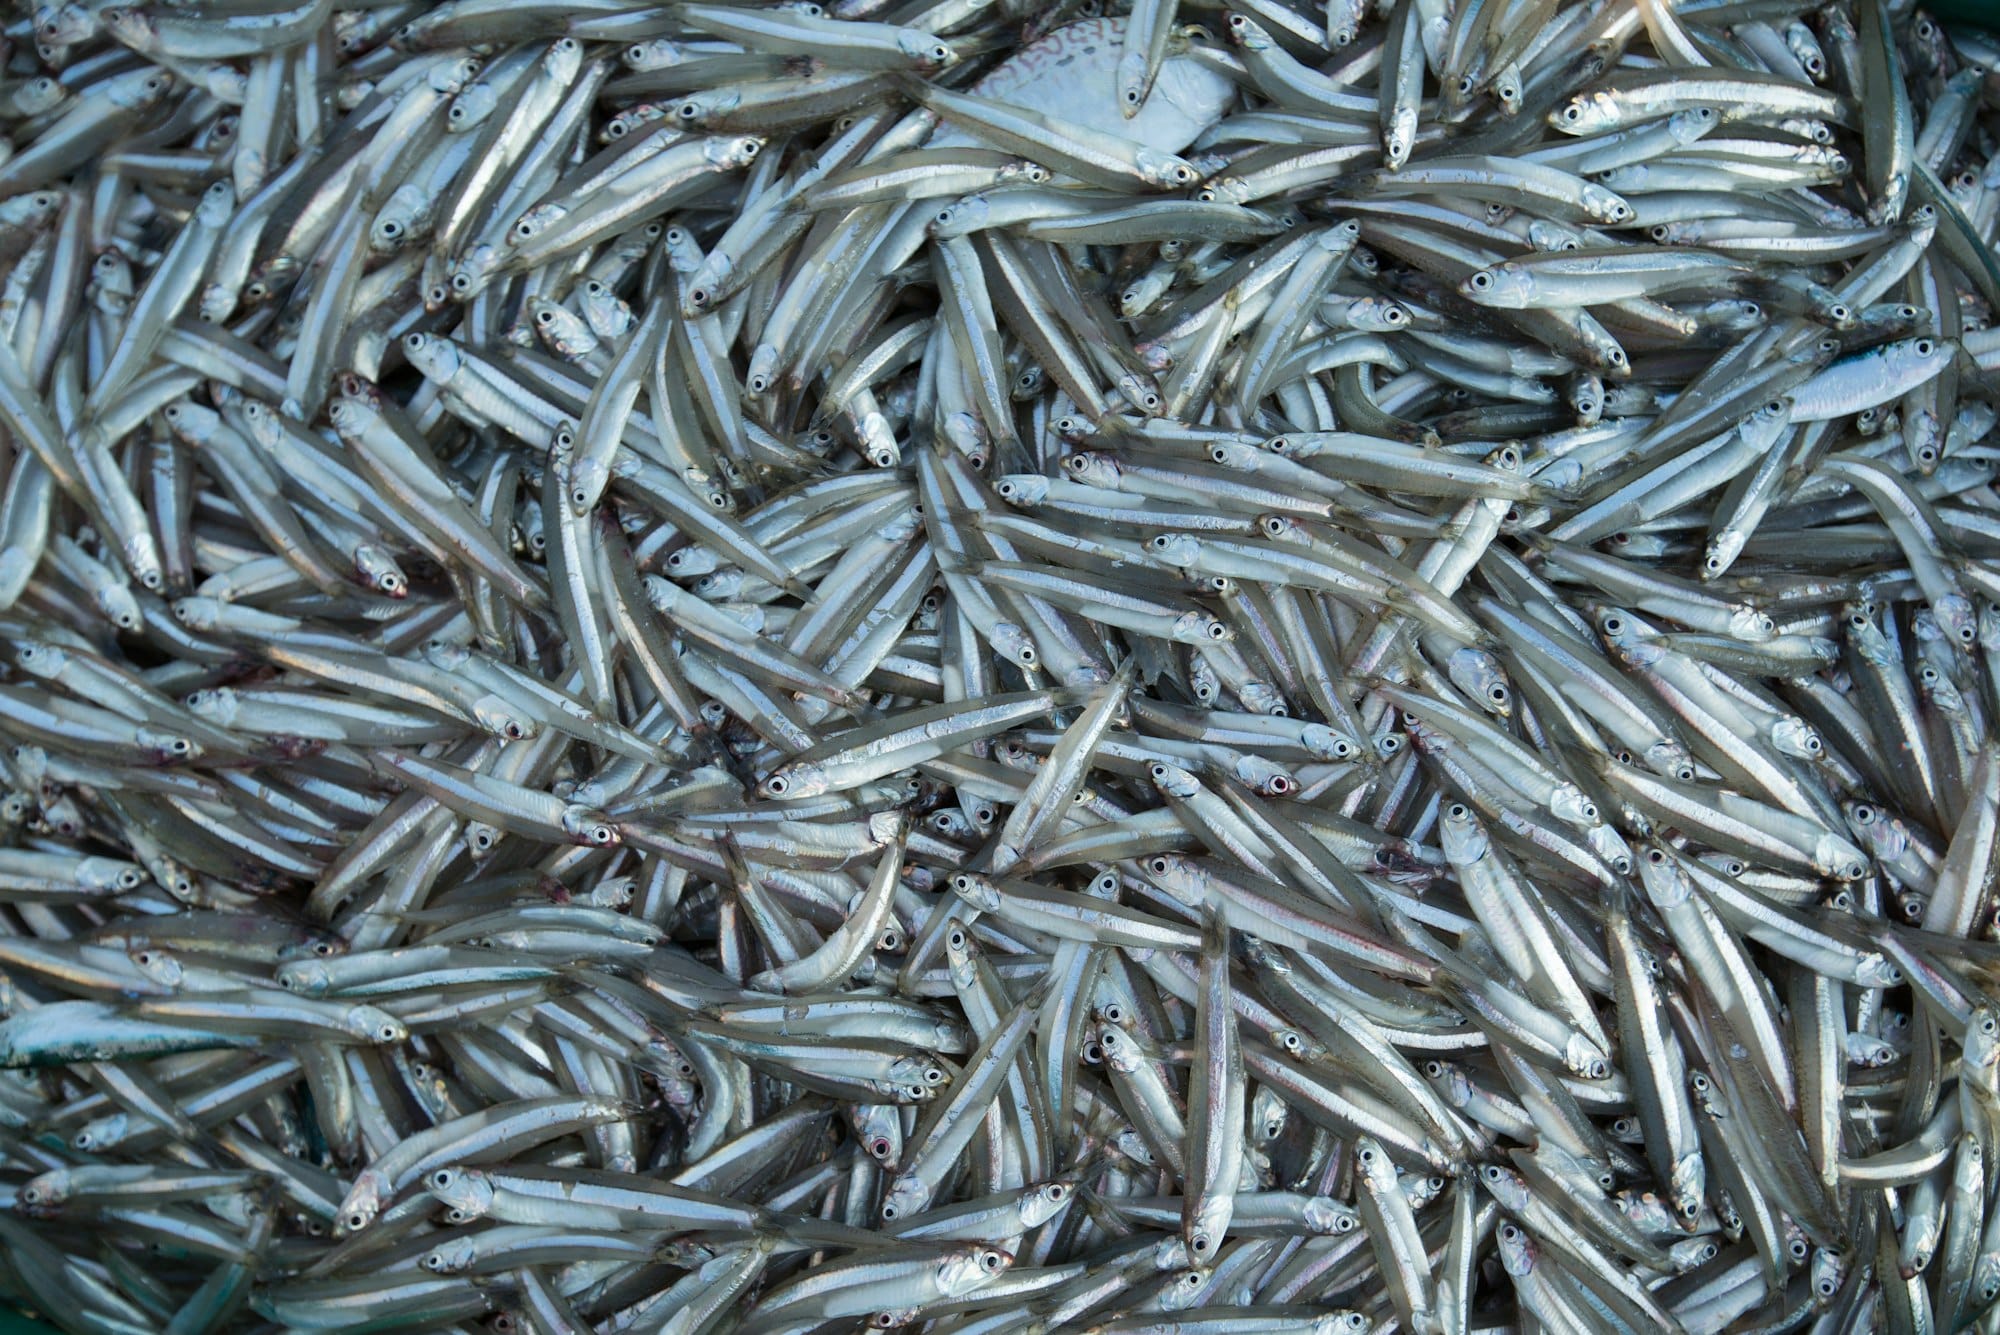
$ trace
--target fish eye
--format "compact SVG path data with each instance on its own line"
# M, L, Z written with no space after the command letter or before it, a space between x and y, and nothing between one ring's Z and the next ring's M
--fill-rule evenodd
M1470 281L1471 285L1474 289L1483 291L1489 289L1493 283L1493 278L1490 272L1482 270L1472 274Z
M1935 347L1934 343L1928 338L1918 340L1914 346L1914 350L1919 357L1927 357L1931 355Z

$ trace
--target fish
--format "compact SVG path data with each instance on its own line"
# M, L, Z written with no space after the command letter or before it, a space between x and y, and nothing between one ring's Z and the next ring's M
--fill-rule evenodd
M0 101L0 1303L73 1331L450 1330L1296 1332L2000 1330L2000 277L1999 42L1885 0L1733 7L1440 0L1033 5L1017 0L172 5L47 1L17 14Z

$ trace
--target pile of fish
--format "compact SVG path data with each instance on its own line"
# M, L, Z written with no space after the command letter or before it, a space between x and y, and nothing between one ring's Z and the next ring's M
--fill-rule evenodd
M2000 443L2000 40L1948 32L1902 0L1254 0L1081 7L1007 0L636 5L632 0L199 0L126 6L10 6L0 98L0 825L0 1295L66 1330L1018 1333L2000 1331Z

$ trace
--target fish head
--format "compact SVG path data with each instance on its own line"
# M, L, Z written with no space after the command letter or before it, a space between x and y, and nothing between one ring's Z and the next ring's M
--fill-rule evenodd
M276 981L287 991L306 996L324 996L333 986L332 974L325 962L313 958L284 962L275 973Z
M71 1147L82 1151L93 1152L104 1150L123 1142L131 1131L130 1114L120 1112L90 1120L70 1138Z
M1931 614L1949 642L1962 650L1969 650L1979 642L1979 622L1978 615L1970 599L1960 592L1950 591L1934 599L1930 605Z
M1758 643L1767 641L1776 635L1776 625L1774 619L1766 612L1746 604L1731 605L1727 620L1728 634L1745 642Z
M1696 1237L1677 1240L1667 1247L1671 1267L1676 1273L1686 1274L1713 1259L1720 1249L1711 1237Z
M988 635L989 642L996 652L1021 667L1034 667L1040 664L1039 652L1032 639L1023 627L1011 622L998 622Z
M1352 1233L1359 1227L1360 1219L1356 1210L1343 1202L1327 1196L1315 1196L1308 1200L1302 1210L1302 1218L1308 1229L1316 1235L1328 1236Z
M565 805L560 818L561 827L577 845L586 847L605 848L617 845L621 841L617 827L600 812L579 804Z
M960 54L951 44L924 30L913 28L904 28L897 31L894 40L899 53L918 70L933 73L951 68L961 59Z
M494 1184L485 1172L454 1165L432 1170L424 1176L424 1190L450 1208L453 1223L467 1223L473 1219L485 1219L494 1204Z
M1582 1079L1597 1081L1608 1079L1613 1069L1604 1051L1584 1035L1573 1032L1565 1043L1564 1064L1571 1073Z
M133 730L133 742L150 757L155 764L164 765L186 764L201 757L203 749L188 737L147 727L138 727Z
M1811 858L1814 869L1822 874L1843 881L1857 881L1868 875L1871 865L1867 856L1846 839L1830 831L1822 833L1815 842Z
M1460 293L1479 305L1498 308L1521 309L1531 305L1535 298L1536 284L1532 273L1511 262L1505 262L1474 271L1458 285Z
M1199 539L1190 534L1182 533L1161 533L1147 540L1146 549L1149 555L1166 564L1185 569L1195 568L1200 559L1201 546Z
M73 1175L66 1169L58 1168L36 1175L20 1186L15 1193L15 1203L18 1208L30 1214L46 1216L57 1212L70 1196Z
M1342 1309L1334 1311L1319 1313L1310 1318L1307 1335L1358 1335L1369 1328L1368 1318L1361 1312L1351 1309Z
M930 1188L917 1175L907 1172L898 1176L885 1194L880 1210L881 1218L886 1222L894 1222L921 1214L928 1208L932 1194Z
M490 735L508 740L528 740L540 731L532 719L522 714L501 697L489 693L476 698L469 707L475 722Z
M477 1247L470 1237L457 1237L448 1240L423 1255L421 1263L425 1269L437 1274L460 1274L469 1270L477 1258Z
M888 1104L854 1105L850 1110L850 1122L858 1141L870 1156L887 1168L894 1168L900 1156L903 1138L900 1118L895 1108Z
M1196 1268L1188 1268L1173 1276L1159 1292L1158 1300L1162 1309L1168 1311L1183 1311L1193 1307L1202 1299L1209 1287L1210 1272Z
M380 1044L401 1043L409 1038L409 1030L401 1020L375 1005L356 1004L348 1008L342 1016L342 1025L346 1032L363 1041Z
M1805 720L1796 716L1782 716L1771 724L1767 734L1772 745L1779 752L1799 759L1814 760L1822 758L1825 750L1823 741L1815 728Z
M112 582L101 585L96 592L96 600L100 608L115 626L126 631L136 630L142 623L142 615L135 596L127 586L121 583Z
M1399 1190L1399 1180L1396 1167L1384 1148L1374 1137L1360 1136L1355 1141L1355 1158L1356 1166L1369 1190L1377 1194Z
M1191 1218L1184 1221L1182 1236L1191 1256L1200 1267L1211 1263L1220 1250L1234 1207L1233 1193L1216 1192L1200 1204Z
M1617 194L1594 184L1586 184L1581 193L1581 202L1584 209L1594 220L1609 225L1620 225L1629 221L1635 215L1631 205Z
M939 1262L936 1279L939 1292L946 1297L956 1297L971 1292L996 1279L1012 1265L1014 1259L1011 1253L995 1247L977 1245L954 1248Z
M14 641L15 660L20 667L33 676L44 678L57 677L69 664L69 655L64 649L46 640L24 637Z
M1719 533L1705 545L1703 559L1699 575L1704 580L1714 579L1727 572L1744 549L1750 535L1749 531L1731 527Z
M401 342L402 351L411 364L428 379L440 383L451 380L462 368L462 358L455 343L449 339L419 331L413 331L404 335Z
M1622 107L1614 95L1602 88L1577 94L1549 114L1548 123L1563 133L1579 136L1595 134L1617 127L1624 119Z
M1392 111L1389 122L1383 129L1383 146L1384 160L1392 171L1407 162L1414 148L1419 119L1417 109L1413 107L1398 107Z
M363 584L385 597L399 600L405 598L409 591L408 578L387 550L372 543L356 544L351 554L354 571Z
M1075 1185L1071 1180L1059 1178L1034 1186L1024 1196L1020 1206L1020 1217L1023 1228L1034 1228L1058 1216L1075 1199Z

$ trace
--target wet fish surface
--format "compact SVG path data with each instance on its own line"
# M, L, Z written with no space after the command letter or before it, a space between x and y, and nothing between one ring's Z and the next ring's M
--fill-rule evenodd
M2000 1331L2000 457L1999 42L1898 1L1535 0L685 3L52 0L8 9L0 126L0 1297L70 1332L497 1331L779 1335L905 1328L937 1335Z

